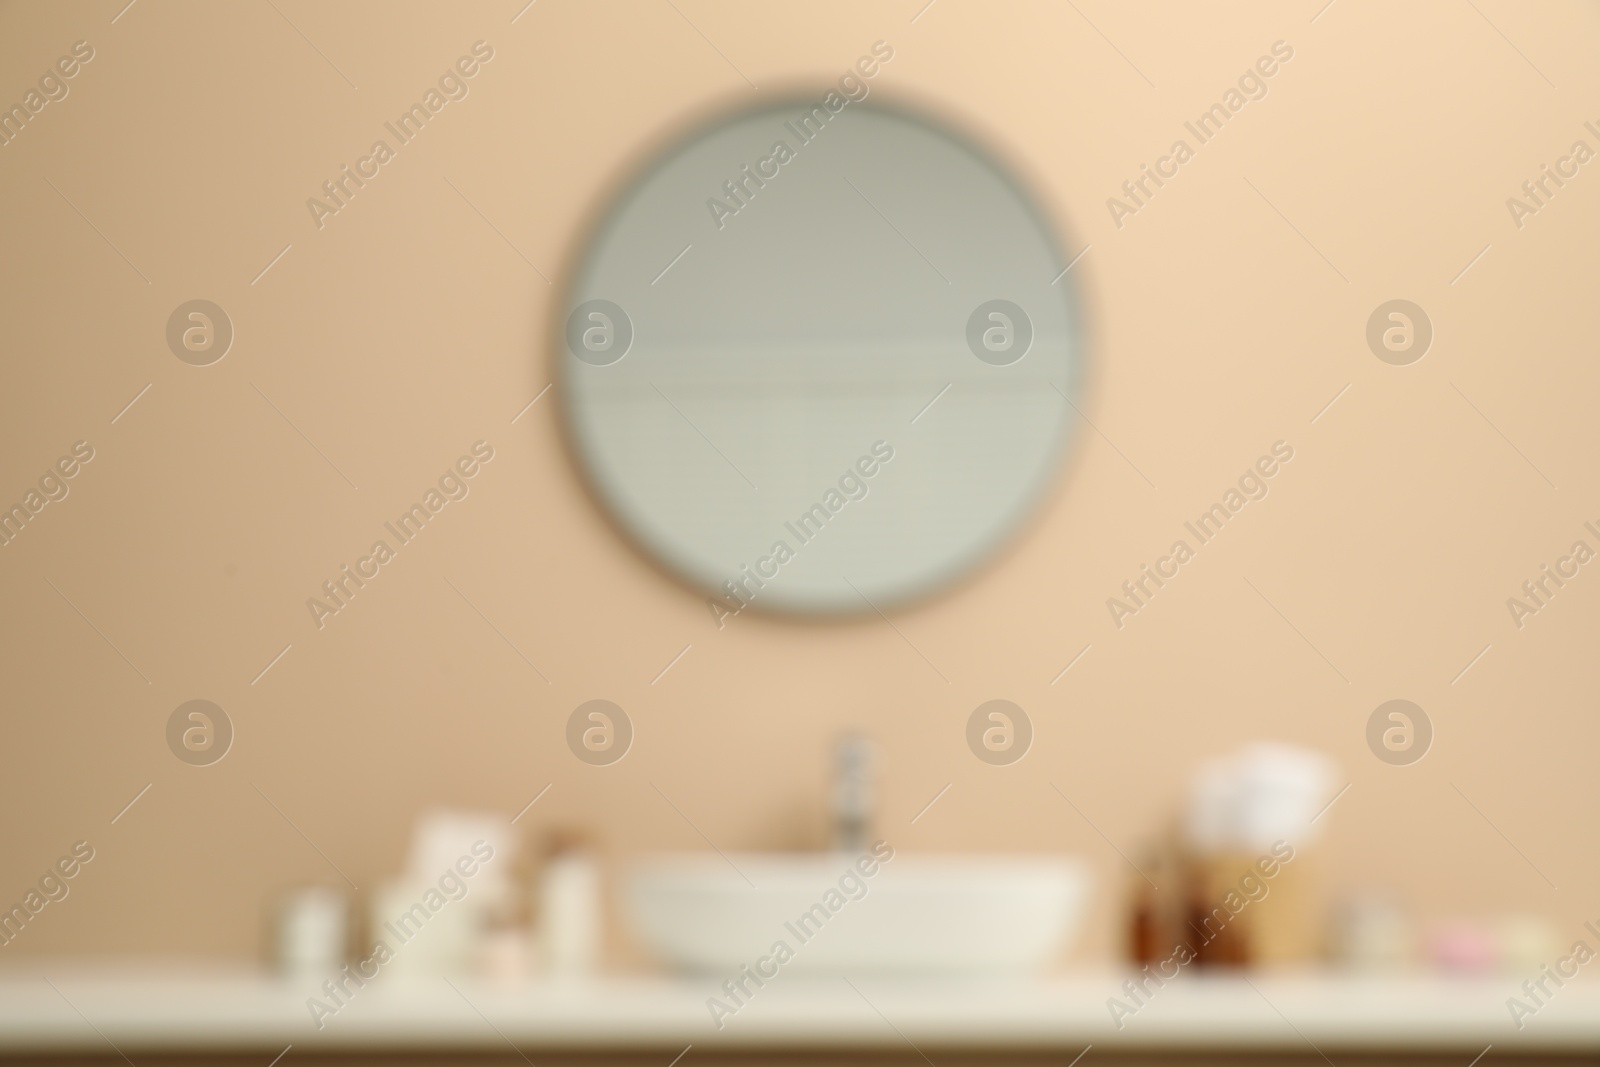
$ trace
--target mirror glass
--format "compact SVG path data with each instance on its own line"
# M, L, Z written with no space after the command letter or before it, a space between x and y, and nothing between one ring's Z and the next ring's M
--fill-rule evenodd
M1078 418L1079 320L1068 264L1049 225L1015 180L969 140L914 112L822 94L761 107L701 128L649 163L604 213L574 267L563 315L559 374L570 441L597 497L629 535L675 573L706 592L718 620L745 609L832 614L879 611L937 590L971 571L1006 542L1050 487Z

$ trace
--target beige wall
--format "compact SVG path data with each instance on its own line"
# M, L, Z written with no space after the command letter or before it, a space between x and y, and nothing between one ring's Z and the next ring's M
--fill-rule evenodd
M1213 5L1023 4L896 4L574 3L443 5L187 4L99 2L0 8L0 98L9 103L82 38L96 55L0 156L4 365L0 499L8 506L80 438L96 456L0 556L5 715L0 898L8 904L79 838L97 857L8 952L255 954L264 902L277 887L338 876L262 794L362 887L396 867L413 814L434 803L515 811L553 782L523 824L585 823L613 850L705 847L656 787L724 850L817 843L829 738L851 724L885 742L882 833L909 851L1063 850L1088 857L1102 880L1086 954L1108 956L1126 867L1050 782L1127 851L1158 827L1196 760L1264 736L1312 745L1336 757L1352 787L1328 815L1327 866L1338 885L1391 885L1432 915L1528 910L1570 927L1595 913L1598 567L1588 567L1519 632L1504 601L1600 520L1594 414L1600 164L1590 164L1519 230L1504 201L1600 121L1600 16L1591 4L1335 2ZM557 283L581 224L640 146L708 107L754 98L733 65L758 85L830 80L881 37L897 50L876 84L976 126L1029 177L1063 228L1094 321L1088 435L1036 521L1006 555L956 590L893 620L820 625L745 616L718 633L704 604L626 545L582 489L560 434L555 391L510 423L550 379L549 324ZM478 438L496 449L472 489L320 632L304 602ZM1120 631L1104 602L1277 439L1296 455L1257 502ZM480 38L495 57L426 131L319 232L304 203ZM1114 227L1105 201L1280 38L1295 58L1143 211ZM635 750L609 769L580 765L561 740L570 709L595 696L619 701L637 723ZM994 696L1019 701L1037 722L1034 751L1010 769L981 765L964 747L965 716ZM1394 696L1420 702L1438 731L1429 757L1406 769L1380 764L1362 738L1371 709ZM173 707L198 696L220 703L238 727L232 753L208 769L175 760L162 734ZM203 296L227 309L238 335L221 363L191 368L166 350L164 324L178 303ZM1379 362L1362 338L1370 311L1396 296L1420 302L1437 327L1430 354L1407 368ZM908 820L948 782L952 788L914 827Z

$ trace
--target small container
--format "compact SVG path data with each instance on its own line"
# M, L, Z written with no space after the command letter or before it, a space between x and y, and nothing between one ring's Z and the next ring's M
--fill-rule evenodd
M1527 974L1538 972L1541 967L1563 954L1558 931L1547 919L1528 915L1508 915L1496 922L1497 964L1504 973L1520 977Z
M1335 913L1330 947L1335 961L1353 970L1372 972L1401 970L1410 963L1415 950L1412 924L1404 909L1389 897L1375 893L1355 894L1345 900Z
M591 847L578 835L558 834L552 838L539 882L539 913L540 949L549 974L558 978L576 978L592 974L598 968L603 938L603 907L599 864Z
M481 910L469 896L458 901L442 897L435 883L402 878L381 883L372 897L370 921L372 936L388 945L392 957L383 970L395 981L430 980L469 975L474 967L482 929ZM430 909L430 899L437 906Z
M478 971L485 980L501 985L519 985L527 981L536 968L538 960L532 937L528 930L515 927L499 927L488 930L483 936L478 959Z
M1150 877L1161 877L1160 856L1151 848L1141 853L1141 860L1128 882L1128 924L1127 935L1129 956L1136 965L1154 965L1172 953L1173 947L1168 941L1170 922L1163 908L1163 902Z
M1484 973L1492 970L1495 960L1494 934L1482 923L1469 920L1457 920L1438 925L1432 932L1429 941L1429 957L1436 967L1442 970L1460 973Z
M325 978L339 971L347 959L350 934L350 901L343 892L324 886L297 888L284 894L277 905L273 935L273 959L280 973L289 978Z

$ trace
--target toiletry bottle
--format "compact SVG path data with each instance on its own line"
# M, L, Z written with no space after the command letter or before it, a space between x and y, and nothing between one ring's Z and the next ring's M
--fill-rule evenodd
M1241 869L1238 858L1228 853L1217 852L1190 856L1186 865L1185 907L1186 931L1196 955L1196 965L1203 968L1244 966L1250 962L1249 938L1246 926L1225 904L1230 888L1226 873Z
M536 968L536 944L530 919L533 906L532 869L534 849L518 848L513 862L506 892L488 905L479 957L479 968L484 977L499 984L514 985L526 981Z
M551 977L573 978L592 974L597 967L602 944L603 910L599 864L593 848L579 834L559 833L551 837L540 881L539 920L542 953Z
M289 891L280 898L275 915L273 957L280 973L291 978L322 978L338 971L347 958L350 938L350 900L342 891L322 886L310 886Z
M1136 965L1153 965L1170 953L1172 947L1166 943L1166 931L1161 899L1150 880L1159 866L1159 858L1153 850L1142 851L1139 867L1129 882L1129 924L1128 935L1130 956Z

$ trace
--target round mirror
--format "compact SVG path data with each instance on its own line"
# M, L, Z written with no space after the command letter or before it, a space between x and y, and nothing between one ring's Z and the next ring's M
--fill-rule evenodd
M649 164L605 213L576 265L564 311L560 376L570 437L596 494L626 531L668 567L707 593L717 620L746 609L834 614L873 611L929 593L968 573L1005 542L1035 507L1056 472L1078 413L1079 318L1066 261L1047 222L1015 181L972 143L917 114L828 93L751 110L701 129Z

